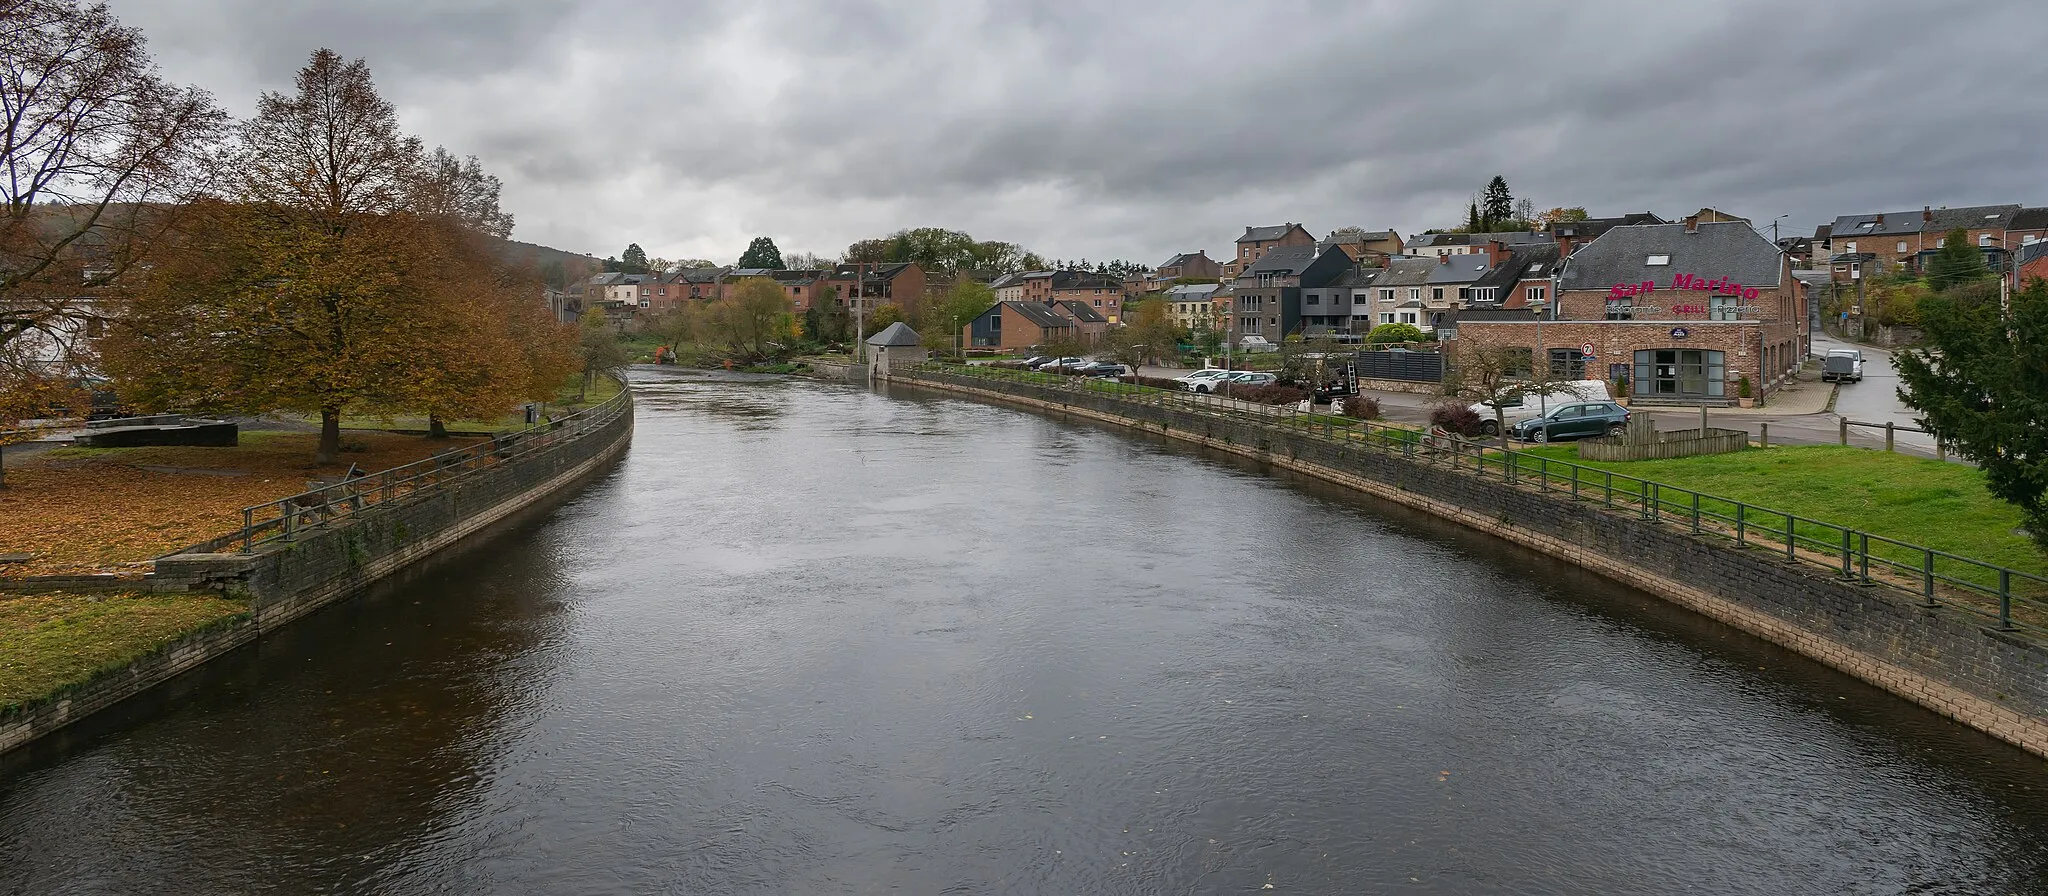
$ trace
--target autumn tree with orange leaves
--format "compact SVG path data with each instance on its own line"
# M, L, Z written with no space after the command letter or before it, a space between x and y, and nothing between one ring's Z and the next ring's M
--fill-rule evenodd
M394 108L376 92L367 64L321 49L298 74L295 94L266 93L242 132L226 197L197 204L192 220L107 339L106 362L129 400L141 407L250 412L289 410L318 414L322 424L316 463L337 460L341 415L423 413L434 419L500 415L520 400L547 397L573 369L574 335L544 312L537 273L507 268L496 259L489 239L509 234L513 220L498 207L498 183L473 159L460 160L400 132Z
M140 31L122 26L103 5L69 0L0 0L0 445L34 435L23 420L77 412L84 397L78 380L92 369L92 342L109 309L162 232L175 225L182 203L205 185L205 159L226 131L227 118L204 91L167 83L156 73Z

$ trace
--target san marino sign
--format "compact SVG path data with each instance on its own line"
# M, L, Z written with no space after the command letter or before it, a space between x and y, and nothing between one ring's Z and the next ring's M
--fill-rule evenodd
M1739 297L1745 300L1755 301L1760 295L1756 288L1747 287L1724 278L1704 279L1692 274L1677 274L1673 279L1670 289L1682 291L1694 291ZM1657 290L1654 281L1643 281L1639 283L1617 284L1610 289L1610 298L1625 298L1648 294Z

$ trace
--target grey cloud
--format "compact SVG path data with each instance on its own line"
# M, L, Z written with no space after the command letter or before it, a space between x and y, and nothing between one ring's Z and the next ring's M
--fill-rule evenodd
M1980 3L1966 17L1921 1L1871 0L1852 9L1746 0L1709 4L1514 4L1129 2L831 2L580 3L423 0L316 5L223 0L158 3L116 0L117 12L149 31L167 70L242 107L260 89L282 89L306 52L322 44L368 60L412 127L429 140L481 156L504 180L524 238L607 254L635 239L661 254L730 257L763 231L787 248L836 252L854 239L908 226L945 225L1067 256L1157 258L1196 247L1222 253L1245 224L1298 220L1321 232L1349 223L1413 231L1457 222L1467 198L1496 172L1537 205L1680 213L1706 204L1803 229L1849 210L2000 201L2046 202L2037 151L2048 131L2030 101L2048 68L2014 24L2031 19L2028 0Z

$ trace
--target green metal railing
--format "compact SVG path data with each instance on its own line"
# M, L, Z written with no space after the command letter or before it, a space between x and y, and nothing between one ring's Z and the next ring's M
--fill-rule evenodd
M934 379L1001 391L1046 390L1054 400L1083 395L1121 403L1218 417L1328 442L1344 450L1377 452L1448 468L1568 500L1588 502L1647 521L1680 527L1694 535L1727 542L1736 548L1770 553L1786 562L1818 566L1844 580L1912 595L1923 608L1948 607L1978 616L2002 630L2048 636L2048 577L2010 568L1828 522L1594 467L1399 425L1355 420L1234 400L1123 383L996 368L927 364L910 370L910 379Z

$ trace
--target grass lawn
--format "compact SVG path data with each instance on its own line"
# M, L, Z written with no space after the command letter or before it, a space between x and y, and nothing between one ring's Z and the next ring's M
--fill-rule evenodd
M1855 529L2038 575L2048 573L2048 560L2020 530L2023 520L2017 509L1993 497L1985 488L1983 473L1974 467L1861 448L1832 446L1791 446L1668 460L1598 463L1580 461L1573 446L1523 448L1520 453L1569 461Z
M246 612L245 604L209 595L179 595L71 594L60 593L0 597L0 709L42 698L61 688L86 681L102 670L121 667L180 635Z
M475 439L430 440L417 436L370 432L344 433L344 452L338 465L313 465L317 434L295 432L243 432L236 447L59 448L9 464L6 489L0 489L0 553L29 553L31 561L0 565L0 574L8 577L83 572L142 572L150 559L240 527L242 509L305 491L308 479L333 477L352 463L367 471L387 469L470 443Z

